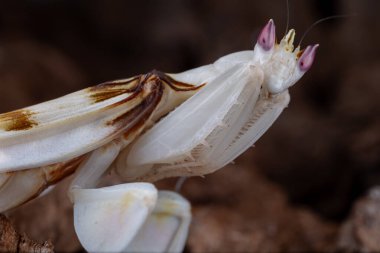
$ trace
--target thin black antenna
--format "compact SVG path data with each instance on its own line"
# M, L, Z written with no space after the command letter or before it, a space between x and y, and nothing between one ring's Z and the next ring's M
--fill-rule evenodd
M287 33L289 28L290 11L289 8L289 0L286 0L286 11L287 9L286 15L287 19L286 20L286 24L285 35L284 35L285 37Z
M310 26L309 27L304 33L300 40L299 44L300 46L303 40L306 36L311 30L313 28L317 25L321 23L322 22L333 19L344 18L356 16L356 14L344 14L342 15L335 15L327 17L320 19L315 22Z

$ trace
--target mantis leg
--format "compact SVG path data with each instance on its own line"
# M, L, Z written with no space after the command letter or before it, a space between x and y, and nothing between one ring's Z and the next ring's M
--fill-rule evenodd
M129 183L99 188L94 188L101 177L118 154L121 146L113 142L94 151L82 166L72 184L70 191L70 196L74 204L74 225L79 239L86 250L90 252L108 252L143 251L168 252L174 252L181 251L185 244L190 221L190 204L177 194L170 192L157 192L156 188L150 183Z

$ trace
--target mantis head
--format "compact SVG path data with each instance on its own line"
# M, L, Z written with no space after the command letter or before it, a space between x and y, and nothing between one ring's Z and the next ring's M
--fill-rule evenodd
M263 68L265 79L265 85L268 91L272 94L280 93L286 90L301 78L306 71L310 69L313 63L318 46L318 44L308 46L303 51L298 45L295 49L293 44L295 36L295 30L291 29L279 43L276 43L275 28L273 20L271 19L262 30L255 46L253 63Z

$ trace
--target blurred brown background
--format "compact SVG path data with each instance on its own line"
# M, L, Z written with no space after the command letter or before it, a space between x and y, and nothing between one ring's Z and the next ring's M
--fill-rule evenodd
M290 26L295 28L299 39L307 28L318 19L337 14L356 14L349 18L329 20L315 27L306 37L303 44L319 43L320 47L313 67L298 84L290 89L292 101L276 123L256 144L255 148L248 150L232 165L204 178L188 179L181 192L193 203L194 218L186 252L225 252L322 251L380 251L380 190L373 187L380 184L380 21L379 15L380 2L375 0L315 0L311 1L291 0L290 5ZM41 102L108 80L123 78L157 69L168 72L178 72L209 63L226 54L241 50L252 49L261 27L271 18L275 20L278 38L282 38L286 24L286 0L276 1L216 1L154 1L150 0L132 1L67 1L29 0L29 1L0 1L0 113ZM19 230L37 241L51 239L57 251L83 252L73 232L71 204L67 201L64 182L51 194L9 213ZM159 184L164 188L171 188L175 180L168 180Z

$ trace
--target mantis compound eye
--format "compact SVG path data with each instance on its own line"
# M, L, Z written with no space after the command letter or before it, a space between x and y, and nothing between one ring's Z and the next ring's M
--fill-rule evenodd
M313 63L315 57L316 51L319 46L319 44L314 44L316 45L312 45L308 46L302 54L298 61L298 67L300 71L304 72L308 71L311 67Z
M262 30L258 38L258 39L257 43L266 51L267 51L271 50L274 46L275 42L275 27L274 23L272 19L270 19L268 23L266 25Z

